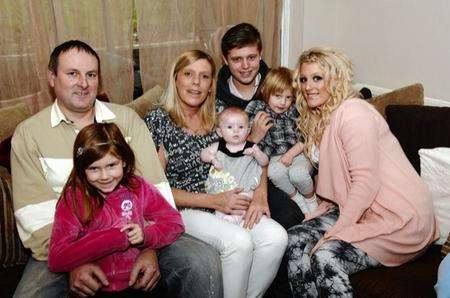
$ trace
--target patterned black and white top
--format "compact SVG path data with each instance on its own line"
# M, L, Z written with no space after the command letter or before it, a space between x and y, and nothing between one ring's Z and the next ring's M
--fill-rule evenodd
M171 187L191 192L201 193L205 192L205 182L208 176L210 165L209 163L203 163L200 159L200 151L219 139L216 133L212 132L205 135L195 135L187 132L173 122L169 115L164 109L159 107L151 111L144 119L151 133L157 149L163 144L166 154L167 165L166 168L166 176Z
M258 100L252 100L245 109L249 116L251 123L259 111L266 111L272 119L274 126L270 128L265 137L258 145L263 152L269 156L285 154L289 149L299 141L304 141L300 133L296 127L296 121L299 116L299 114L294 104L285 112L281 114L275 113L265 102Z

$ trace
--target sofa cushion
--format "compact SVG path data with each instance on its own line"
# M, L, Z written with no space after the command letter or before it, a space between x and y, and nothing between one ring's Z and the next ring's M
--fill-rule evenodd
M28 258L25 248L23 246L16 229L15 221L12 204L12 197L10 176L6 168L0 167L0 204L1 208L0 221L1 230L0 239L0 264L2 269L25 264Z
M450 148L438 147L439 148L427 149L419 149L421 173L422 180L425 182L430 192L433 203L435 216L439 225L440 237L436 242L438 244L444 244L450 231L450 152Z
M30 111L25 103L20 103L15 105L5 107L0 109L0 120L1 118L0 127L0 141L4 140L12 135L17 125L24 120L31 116L31 112Z
M385 110L388 105L423 105L424 101L424 92L422 84L415 84L394 90L391 92L379 95L374 97L368 101L375 106L382 116L386 118Z
M386 108L386 119L392 132L397 138L401 145L403 150L417 172L420 173L420 160L418 152L420 148L450 147L450 107L438 107L410 105L403 106L395 105L391 105Z
M144 118L151 109L156 105L160 98L163 92L163 88L158 85L147 91L142 95L126 105L131 108L135 110L141 118Z
M350 279L357 297L435 297L434 284L436 283L438 267L442 257L440 245L432 245L424 254L417 259L397 267L384 267L368 269L351 275ZM420 173L420 162L418 152L420 148L450 147L450 108L409 105L391 105L386 108L386 118L391 130L399 141L408 158L418 172Z
M25 103L20 103L15 105L6 107L0 109L0 166L6 167L9 171L10 165L10 158L11 138L17 125L21 122L26 119L32 114Z
M11 141L12 137L9 137L0 142L0 166L4 167L5 168L10 172L10 157L11 145Z

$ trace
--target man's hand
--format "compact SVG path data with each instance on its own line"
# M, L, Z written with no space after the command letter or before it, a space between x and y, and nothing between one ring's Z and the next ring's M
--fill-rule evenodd
M156 251L149 249L141 251L133 267L130 275L129 286L135 289L140 289L146 291L150 291L155 287L161 276L160 274Z
M104 273L99 266L92 263L87 263L76 268L70 272L69 277L70 288L73 292L82 297L94 296L99 289L104 286L108 286L109 283Z
M240 215L244 214L249 207L250 203L248 198L244 195L240 194L243 190L242 188L235 188L235 189L228 191L223 192L215 195L216 200L215 201L216 207L215 209L223 213L227 214Z
M273 125L272 119L267 113L263 111L259 111L254 118L250 136L249 135L249 140L256 144L260 142L265 136L267 132Z

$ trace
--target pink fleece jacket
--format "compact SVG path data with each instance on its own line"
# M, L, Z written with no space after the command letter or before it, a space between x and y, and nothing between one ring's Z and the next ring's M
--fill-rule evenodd
M134 263L141 249L146 248L158 249L174 242L184 230L184 226L180 214L170 206L155 187L146 182L143 178L135 176L135 180L139 186L134 192L123 186L119 186L116 190L107 196L102 209L98 211L93 220L86 226L82 225L71 208L74 199L80 204L82 199L80 194L74 198L69 188L67 192L69 205L62 199L57 203L50 244L48 262L49 270L55 272L67 272L85 263L92 262L98 264L108 278L109 286L103 291L120 291L128 287L129 278ZM144 243L138 247L131 246L125 233L119 230L129 222L137 223L143 227L144 233Z
M384 265L389 266L399 265L419 255L438 237L438 230L433 211L431 197L426 187L406 157L398 141L391 132L385 120L371 105L359 99L347 99L332 114L329 126L325 130L320 145L320 158L317 191L318 195L339 205L340 215L336 223L324 236L319 244L331 238L337 238L353 244ZM324 201L311 217L325 213L332 205Z

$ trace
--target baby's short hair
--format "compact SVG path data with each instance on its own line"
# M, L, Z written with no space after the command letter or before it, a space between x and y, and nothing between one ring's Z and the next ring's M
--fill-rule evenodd
M245 117L246 121L249 122L249 118L248 115L245 111L240 108L235 106L231 106L231 107L226 108L221 112L219 114L217 118L217 125L219 125L227 115L234 114L239 114Z

